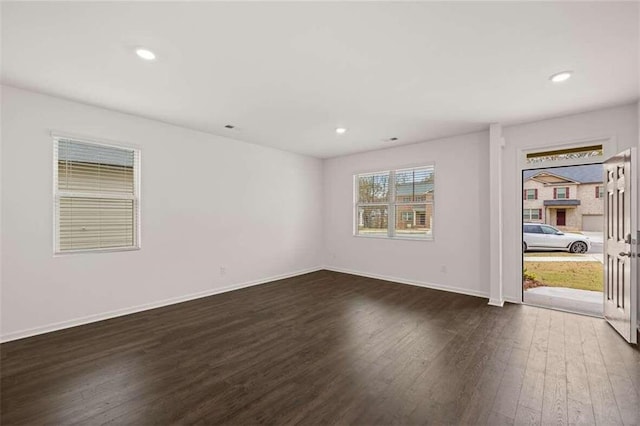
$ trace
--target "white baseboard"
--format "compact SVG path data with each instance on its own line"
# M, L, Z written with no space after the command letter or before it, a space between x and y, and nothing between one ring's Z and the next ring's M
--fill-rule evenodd
M488 303L489 305L499 307L503 307L504 305L505 300L503 299L490 299Z
M489 293L480 291L467 289L459 287L448 286L444 285L413 280L409 280L401 278L369 273L347 269L324 265L324 269L331 271L344 273L376 279L395 282L402 284L410 285L445 291L489 299Z
M315 267L307 269L237 284L225 287L212 289L200 292L135 306L83 317L20 331L13 332L0 336L0 342L6 342L73 327L104 320L161 307L214 295L244 288L254 286L318 271L325 268L319 267Z

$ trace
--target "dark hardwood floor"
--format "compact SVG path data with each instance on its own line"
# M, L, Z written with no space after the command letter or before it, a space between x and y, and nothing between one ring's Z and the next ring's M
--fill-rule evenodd
M504 308L489 307L484 299L324 271L0 345L1 357L1 424L167 424L171 423L232 424L461 424L640 424L640 351L626 344L603 320L508 303Z

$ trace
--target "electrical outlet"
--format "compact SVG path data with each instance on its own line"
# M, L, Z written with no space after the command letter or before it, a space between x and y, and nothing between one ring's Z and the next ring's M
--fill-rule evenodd
M441 269L441 273L447 273L447 269L446 265L442 265L440 271Z
M226 275L226 268L225 266L221 266L220 269L220 275L222 276Z

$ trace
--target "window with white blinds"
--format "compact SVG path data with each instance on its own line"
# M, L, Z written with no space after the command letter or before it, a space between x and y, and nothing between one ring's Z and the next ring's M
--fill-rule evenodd
M354 210L355 218L354 235L361 236L393 238L433 239L434 185L434 165L354 175L355 185L355 203Z
M133 149L110 146L65 138L54 138L55 238L55 251L59 253L79 251L133 249L139 247L139 191L138 173L139 165L139 151Z

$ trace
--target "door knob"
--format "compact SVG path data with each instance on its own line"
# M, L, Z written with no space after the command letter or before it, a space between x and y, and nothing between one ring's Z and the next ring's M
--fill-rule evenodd
M621 252L620 251L619 256L624 257L626 256L631 257L631 252Z

